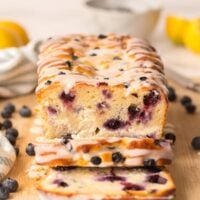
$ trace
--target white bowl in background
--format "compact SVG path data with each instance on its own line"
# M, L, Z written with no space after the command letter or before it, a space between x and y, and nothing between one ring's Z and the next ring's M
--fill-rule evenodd
M158 21L162 7L160 0L87 0L84 2L90 18L91 24L89 28L92 28L94 32L99 33L108 33L112 32L122 34L129 34L143 38L147 38L154 29Z

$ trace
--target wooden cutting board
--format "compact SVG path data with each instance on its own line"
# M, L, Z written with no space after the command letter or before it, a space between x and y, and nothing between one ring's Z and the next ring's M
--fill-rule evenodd
M174 84L179 98L183 95L188 95L192 97L194 102L198 107L197 113L193 115L187 114L184 109L178 101L175 103L171 103L169 107L168 121L172 123L176 126L176 131L177 139L176 144L174 148L174 159L173 164L169 167L173 177L177 186L176 200L200 200L200 154L198 155L191 147L191 141L193 137L200 134L200 94L195 93L184 89ZM34 116L30 118L24 118L20 117L18 113L14 113L13 120L14 125L19 131L20 135L17 143L20 148L20 154L9 176L14 178L18 180L20 186L18 192L11 195L11 199L18 200L38 200L37 192L35 191L34 186L27 176L27 171L31 164L32 158L25 154L25 148L28 142L33 142L35 135L31 134L29 130L31 126ZM18 109L23 105L27 105L32 108L37 104L33 95L17 98L9 100L14 103ZM0 111L3 106L7 101L0 101Z

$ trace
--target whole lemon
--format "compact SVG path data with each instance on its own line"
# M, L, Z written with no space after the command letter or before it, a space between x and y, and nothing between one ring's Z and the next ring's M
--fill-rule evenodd
M4 28L0 27L0 49L12 47L18 47L20 45L20 41L16 34L11 31Z
M27 33L25 29L18 23L13 21L7 20L0 20L0 27L8 29L14 32L16 33L14 34L17 34L20 40L20 44L21 43L20 45L23 45L27 44L29 40L28 34Z
M184 36L184 43L186 47L196 53L200 53L200 19L195 19L191 21L189 26Z
M173 42L176 44L183 44L184 42L184 35L187 29L190 22L187 19L175 16L168 16L166 19L166 23L165 30L167 35L171 40Z

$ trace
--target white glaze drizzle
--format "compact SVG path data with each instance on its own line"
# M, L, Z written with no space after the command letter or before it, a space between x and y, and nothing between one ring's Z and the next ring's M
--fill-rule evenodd
M106 39L99 39L95 36L70 35L66 37L49 40L42 46L38 64L39 83L35 93L37 93L46 88L45 82L47 79L55 83L59 83L66 92L67 92L78 83L84 83L92 85L96 85L100 82L105 82L112 86L129 83L129 87L127 90L126 95L128 95L132 92L143 87L159 87L163 92L167 93L166 82L163 72L163 65L158 55L148 43L144 41L134 37L117 36L113 34L109 34ZM72 61L71 54L73 53L78 56L77 60L73 61L73 70L68 70L65 61ZM92 75L83 73L76 70L77 66L82 67L83 70L89 67ZM144 82L139 79L144 76L148 78ZM113 60L114 55L120 57L120 60ZM64 71L66 75L58 75L60 71ZM98 54L95 56L91 56L92 53ZM93 49L98 46L101 49ZM105 80L104 78L109 78L109 80ZM119 70L123 68L123 72ZM80 41L76 41L77 38Z

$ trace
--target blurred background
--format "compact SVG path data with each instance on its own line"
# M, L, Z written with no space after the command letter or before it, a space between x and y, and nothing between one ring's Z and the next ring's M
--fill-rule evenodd
M0 18L5 19L12 19L22 23L29 33L31 39L45 38L53 35L71 33L83 32L86 33L90 32L94 27L89 27L88 20L88 13L84 7L84 0L26 0L0 0ZM168 14L183 14L187 16L191 16L200 15L200 0L183 0L179 1L171 0L161 0L163 7L162 17L158 26L162 25L164 17ZM101 31L104 32L104 30Z
M10 0L0 0L0 94L0 98L4 92L4 96L12 96L11 91L17 90L16 94L21 94L22 89L26 93L33 89L34 84L28 88L12 88L8 91L8 80L6 75L10 75L10 70L14 68L14 65L20 65L14 60L14 56L16 60L16 52L21 48L27 57L35 64L37 59L37 52L34 52L36 46L36 42L57 35L63 35L71 33L107 33L112 32L125 34L129 34L147 39L155 46L162 58L166 68L166 72L169 77L186 87L182 82L189 82L189 84L200 84L200 70L199 66L200 62L200 0L183 0L179 1L171 0L81 0ZM19 47L14 50L8 52L8 47ZM32 82L36 83L36 77L32 77ZM25 49L23 46L29 44ZM12 57L14 61L11 62Z

